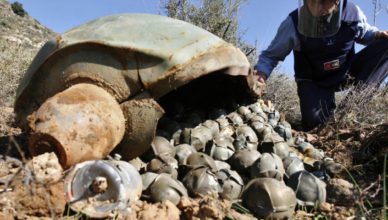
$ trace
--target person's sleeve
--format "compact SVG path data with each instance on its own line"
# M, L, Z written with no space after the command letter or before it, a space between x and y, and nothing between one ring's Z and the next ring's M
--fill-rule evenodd
M366 45L370 44L375 38L376 34L379 30L378 28L369 24L365 15L361 9L357 6L356 6L358 11L359 19L360 20L357 26L358 33L357 34L356 38L356 42L361 44Z
M278 29L275 37L272 41L268 48L261 53L259 57L258 61L254 68L258 71L265 73L268 78L273 70L278 64L280 61L284 61L285 57L294 49L298 48L299 42L294 25L291 17L289 15L281 24Z

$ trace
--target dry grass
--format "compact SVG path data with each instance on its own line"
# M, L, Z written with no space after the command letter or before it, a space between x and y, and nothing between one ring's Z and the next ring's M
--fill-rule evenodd
M385 215L382 211L386 206L385 195L386 186L384 186L386 178L380 178L386 174L386 164L382 165L388 151L388 134L387 130L388 126L388 87L386 84L381 86L367 85L354 85L336 95L337 107L333 118L325 125L316 131L325 135L325 144L331 143L329 150L334 158L344 151L348 152L348 158L342 158L349 161L347 168L349 169L348 175L351 177L353 183L359 186L359 190L361 195L358 201L358 214L361 218L368 219L379 219ZM331 131L331 133L326 132Z
M287 75L279 73L273 73L267 82L267 92L264 98L270 100L274 103L275 107L279 112L283 112L286 116L287 121L294 125L300 124L301 120L301 116L299 104L299 99L297 93L297 87L295 82L293 78Z
M388 86L386 85L379 86L369 85L354 85L345 91L337 95L337 108L335 112L334 119L329 124L335 123L335 127L343 129L346 128L353 128L362 129L388 123Z
M20 79L23 75L31 61L36 52L35 50L27 49L27 50L21 45L12 43L5 41L0 41L0 49L1 53L0 58L0 95L0 106L5 106L9 107L13 105L13 101L15 96L16 89Z

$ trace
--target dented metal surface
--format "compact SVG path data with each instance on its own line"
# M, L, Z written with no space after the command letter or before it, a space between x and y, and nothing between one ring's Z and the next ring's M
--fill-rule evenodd
M50 41L43 47L34 60L18 88L15 105L16 112L23 125L23 118L30 114L35 110L49 97L65 88L69 85L80 82L90 82L99 85L109 91L120 103L141 92L145 89L149 90L153 97L158 98L172 90L188 83L192 80L215 71L223 69L227 75L248 75L249 63L243 52L212 34L198 27L182 21L158 15L140 14L122 14L103 17L74 28ZM25 103L35 103L27 109L21 109Z
M152 140L154 139L157 124L158 120L164 113L164 111L159 105L156 101L151 98L139 98L137 99L133 99L125 102L120 105L125 117L126 128L124 136L120 144L115 148L114 152L122 155L123 159L127 160L132 159L143 154L150 148Z
M166 174L159 174L150 186L148 191L144 193L152 198L150 198L150 199L155 202L162 202L168 200L172 202L173 204L177 205L182 197L184 196L188 196L187 190L186 189L181 182L171 177L170 175Z
M194 80L218 70L222 70L224 74L247 76L249 67L249 63L245 55L237 48L214 35L198 27L182 21L157 15L139 14L122 14L103 17L72 29L46 43L34 59L18 88L14 108L19 125L25 129L36 129L32 123L28 124L27 117L44 105L48 105L48 99L74 85L83 83L96 85L106 91L120 104L121 110L114 109L125 115L125 132L124 136L114 130L106 131L117 137L114 141L110 141L107 148L103 143L99 148L104 152L99 155L95 155L87 159L103 158L119 143L116 152L121 154L127 160L132 159L146 152L155 134L157 122L164 113L164 109L156 101L169 92ZM45 151L35 150L34 144L42 149L51 147L45 147L47 140L53 137L48 145L53 145L64 146L68 140L64 138L59 138L59 127L57 131L35 131L41 135L34 135L31 150L36 153ZM62 161L71 161L68 151L65 156L59 155ZM75 139L66 134L70 139L74 139L80 147L85 144L83 140ZM70 163L62 162L66 167L84 159L75 159ZM69 115L76 114L78 110L69 110ZM51 123L60 123L62 119L54 119ZM55 151L63 155L60 147ZM100 132L96 132L91 136L98 136ZM69 147L64 147L66 153ZM44 114L41 109L40 114Z
M185 176L182 181L184 185L192 196L205 195L213 193L218 193L222 191L222 189L220 185L219 184L216 174L209 167L201 166L197 166L190 170Z
M284 183L272 178L255 178L249 182L244 190L242 197L243 203L253 212L255 216L261 219L293 219L293 214L296 204L296 198L295 194L291 188L286 186Z
M185 135L181 131L183 139L192 139L192 131L196 128L206 127L206 136L209 136L210 144L203 148L204 152L196 152L195 147L189 144L180 144L173 141L174 136L164 137L157 136L152 140L151 149L140 157L147 163L146 168L141 169L143 184L142 200L150 202L163 202L168 200L174 204L180 204L182 196L200 197L204 195L209 194L234 201L242 199L245 207L249 208L256 217L267 219L291 219L297 199L299 204L306 204L311 200L316 204L323 202L320 198L315 198L314 189L318 182L313 177L314 172L307 176L294 176L301 171L307 162L308 157L301 155L297 148L291 147L284 152L277 149L279 144L285 144L285 140L273 131L257 139L259 146L258 151L247 148L242 149L235 152L231 151L232 156L224 162L213 160L219 157L216 153L215 147L222 149L233 149L232 140L240 132L238 128L249 126L249 120L244 120L241 125L231 130L233 134L229 136L222 136L216 128L220 126L232 126L227 120L209 121L204 120L194 128L185 129L187 119L185 114L190 115L194 111L188 111L173 120L162 119L163 126L158 125L158 129L162 128L168 130L167 123L173 122L169 133L181 128L189 132ZM95 193L106 193L106 180L98 175L91 183L91 191ZM325 162L314 159L313 162L319 162L321 166L310 170L306 168L306 173L320 170ZM270 149L275 148L276 152L269 154L265 147L266 143ZM181 166L177 166L177 160L173 159L174 153ZM333 166L333 162L328 161L326 166ZM299 146L301 152L311 148L303 148ZM200 116L209 114L205 112L199 112ZM280 156L288 156L282 161ZM211 112L211 108L203 110ZM174 117L174 115L166 115L166 117ZM295 156L303 158L303 162ZM224 152L218 152L223 156ZM237 107L234 112L238 112ZM268 123L264 123L272 128ZM229 155L229 151L225 155ZM288 188L284 182L288 184Z
M77 163L87 160L100 159L106 157L121 140L124 134L125 127L124 120L124 116L117 101L107 92L99 87L89 84L77 84L47 100L34 114L29 117L32 133L29 142L29 148L33 155L37 155L46 152L54 152L58 155L60 163L63 167L67 168Z
M138 200L140 197L143 188L141 176L135 168L127 162L121 161L88 161L78 164L70 170L65 179L65 195L70 206L74 211L83 213L92 218L103 218L107 217L116 211L123 212L127 212L129 205Z
M221 197L225 199L232 200L237 200L240 196L243 190L244 186L243 180L242 179L238 173L229 169L221 169L223 170L219 170L216 174L222 188L222 192L220 194Z
M295 191L298 205L306 206L314 206L318 204L322 203L326 201L326 184L311 173L303 170L295 173L291 175L289 180L287 181L287 185L291 187Z

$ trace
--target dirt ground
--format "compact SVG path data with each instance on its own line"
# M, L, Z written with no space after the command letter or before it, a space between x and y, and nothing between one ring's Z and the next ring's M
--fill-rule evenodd
M318 131L314 134L298 133L304 135L313 144L323 150L336 161L344 165L345 170L327 183L327 197L326 202L311 210L299 206L295 212L295 219L363 219L375 219L380 218L383 205L383 182L382 178L384 157L388 150L387 141L388 125L382 125L368 131L344 130L335 135L331 134L333 130L327 129ZM63 173L55 156L46 155L31 160L27 147L27 137L20 129L12 126L12 119L3 116L0 118L2 135L0 139L1 154L0 159L0 219L45 219L60 218L67 219L82 218L82 216L71 214L66 205L63 182ZM139 201L132 205L130 214L125 216L119 216L125 219L256 219L252 215L240 213L238 208L234 206L232 202L209 195L201 198L182 198L177 207L169 202L151 204L144 201ZM11 111L7 107L0 112Z

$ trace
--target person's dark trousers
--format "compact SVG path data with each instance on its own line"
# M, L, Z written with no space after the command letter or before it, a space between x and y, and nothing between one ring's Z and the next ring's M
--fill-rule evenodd
M298 94L300 101L300 105L302 117L302 123L304 131L308 131L327 121L334 113L335 107L335 92L340 85L333 85L333 87L321 87L319 82L312 80L301 80L297 82L298 90ZM388 75L388 39L381 39L383 40L378 40L369 45L355 55L349 70L349 75L353 77L352 83L363 83L376 85L380 85ZM344 82L340 84L346 84Z
M300 101L300 106L302 118L302 125L304 130L307 131L311 130L316 127L320 124L326 122L333 114L336 106L335 103L335 88L328 88L319 86L315 81L307 80L297 81L297 90Z

